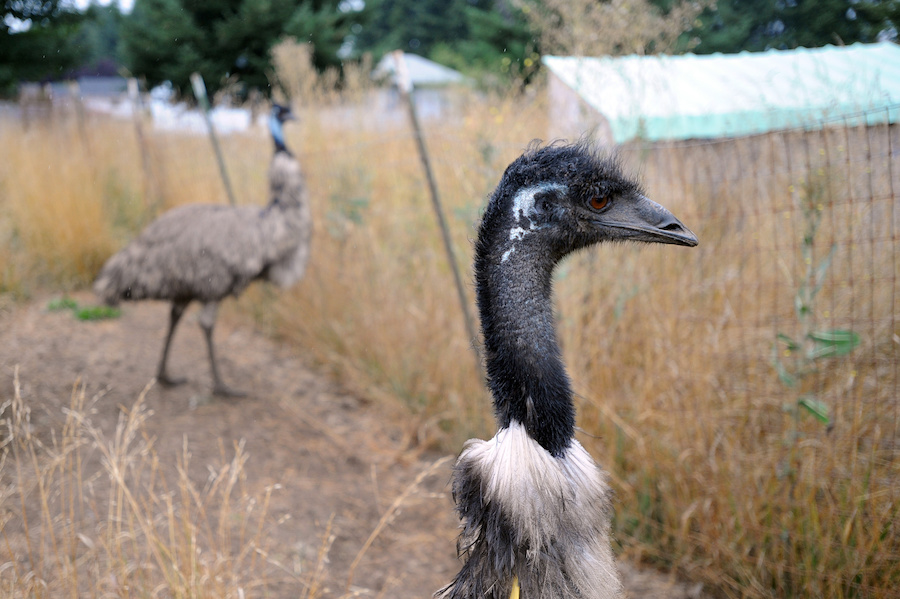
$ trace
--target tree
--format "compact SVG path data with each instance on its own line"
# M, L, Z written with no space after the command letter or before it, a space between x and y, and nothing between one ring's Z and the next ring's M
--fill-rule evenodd
M698 42L694 51L698 53L753 51L762 51L770 48L785 49L800 47L818 47L828 44L848 44L859 41L872 42L880 39L896 39L897 27L900 23L900 0L719 0L717 6L709 8L699 17L697 26L688 34Z
M116 3L112 2L104 7L98 4L91 4L85 12L83 21L76 36L72 39L72 43L83 47L83 61L76 72L85 74L106 75L116 75L122 63L120 36L122 24L124 18Z
M540 66L537 41L521 11L506 5L500 7L486 8L475 6L465 6L466 37L461 39L443 40L435 44L430 53L429 58L477 78L488 84L515 79L527 83Z
M464 9L468 3L464 0L368 0L366 5L371 4L372 17L355 38L360 49L372 52L376 57L397 49L427 56L436 44L452 40L468 38Z
M523 13L506 0L367 0L367 6L371 3L372 17L354 37L355 47L361 52L370 52L377 58L390 51L399 49L421 55L474 76L486 75L527 77L538 67L537 42Z
M339 50L352 25L364 17L366 12L350 10L339 0L191 0L137 0L131 15L123 24L124 57L128 68L137 75L143 76L151 86L169 80L182 94L188 90L190 74L195 71L203 75L210 93L214 93L230 82L238 82L241 86L267 89L269 85L267 76L272 70L270 50L282 37L294 37L315 46L314 61L318 68L340 65Z
M0 63L0 94L6 95L14 92L15 85L21 81L39 81L53 78L79 64L84 54L84 48L69 42L77 32L83 16L61 0L4 0L4 15L0 33L0 56L4 57Z

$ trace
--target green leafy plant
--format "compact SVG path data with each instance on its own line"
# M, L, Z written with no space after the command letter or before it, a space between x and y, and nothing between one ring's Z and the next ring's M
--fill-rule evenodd
M85 306L77 307L74 311L76 318L83 321L90 321L117 318L121 315L121 309L108 306L101 305L99 306Z
M820 361L849 354L860 344L860 337L855 331L842 329L816 329L816 300L831 266L836 247L833 243L826 256L817 262L815 254L815 239L821 223L827 191L827 179L814 179L805 184L801 208L804 224L801 255L805 267L798 286L794 302L799 331L795 338L780 331L777 335L777 341L773 346L773 364L780 380L785 386L794 389L802 389L802 381L817 371ZM794 414L795 422L801 412L805 411L827 426L832 426L829 406L810 392L802 392L793 403L785 406L786 410Z
M92 321L117 318L122 314L120 309L107 306L81 306L73 299L67 296L51 300L47 305L47 310L52 312L59 311L66 311L71 310L77 319L84 321Z
M61 297L52 299L47 303L46 309L51 312L67 310L73 310L77 308L77 302L73 299L67 296L63 296Z

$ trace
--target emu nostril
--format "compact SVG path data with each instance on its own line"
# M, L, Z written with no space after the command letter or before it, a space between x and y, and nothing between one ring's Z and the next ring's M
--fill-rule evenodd
M658 240L667 243L676 243L680 245L695 246L699 243L694 234L682 224L679 220L669 213L665 213L659 220L655 227L662 234L669 234L666 241Z
M684 232L684 227L680 223L672 222L660 228L663 230L674 232Z

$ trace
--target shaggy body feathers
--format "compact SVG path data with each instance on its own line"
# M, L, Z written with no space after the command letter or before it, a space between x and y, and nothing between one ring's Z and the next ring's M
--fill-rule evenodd
M453 475L453 492L463 527L457 549L466 562L453 582L436 594L443 599L508 599L515 577L525 599L613 599L621 589L610 546L610 492L605 475L574 437L575 414L570 383L556 338L552 305L552 271L565 255L598 242L628 240L696 246L696 238L666 210L645 197L637 183L623 175L617 160L597 154L585 144L533 146L507 168L484 213L475 247L476 294L484 339L487 378L500 431L490 441L469 440L459 458Z
M186 205L171 210L149 225L139 237L110 259L104 267L94 286L95 292L107 303L114 304L121 300L140 300L145 299L219 301L230 295L239 295L255 279L267 279L283 287L290 286L302 277L309 254L308 243L296 243L308 235L307 226L309 219L298 210L287 214L280 208L264 210L248 206Z

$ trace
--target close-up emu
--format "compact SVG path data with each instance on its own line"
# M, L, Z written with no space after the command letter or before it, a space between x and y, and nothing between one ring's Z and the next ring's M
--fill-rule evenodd
M606 241L629 241L695 246L698 238L667 210L644 196L638 183L625 175L616 159L601 155L584 142L571 145L532 146L508 167L488 203L476 237L474 269L489 385L499 429L492 440L469 440L458 459L453 476L453 494L463 526L457 548L465 564L452 582L436 594L443 599L504 599L521 596L527 599L593 599L617 597L622 592L610 542L611 494L606 475L575 438L575 412L571 386L556 338L551 293L553 268L567 253Z
M285 145L282 124L294 117L289 107L274 105L269 120L275 151L269 170L269 201L266 207L192 204L171 209L153 222L131 243L108 260L94 284L94 292L108 304L115 305L121 300L155 299L172 301L169 324L157 373L158 382L169 387L186 381L169 375L168 356L175 329L187 306L195 300L203 304L199 319L206 338L215 395L239 396L244 394L227 386L220 375L214 352L213 335L219 303L230 295L238 296L253 280L261 279L273 282L282 287L289 287L302 278L308 258L312 223L306 186L299 163Z

